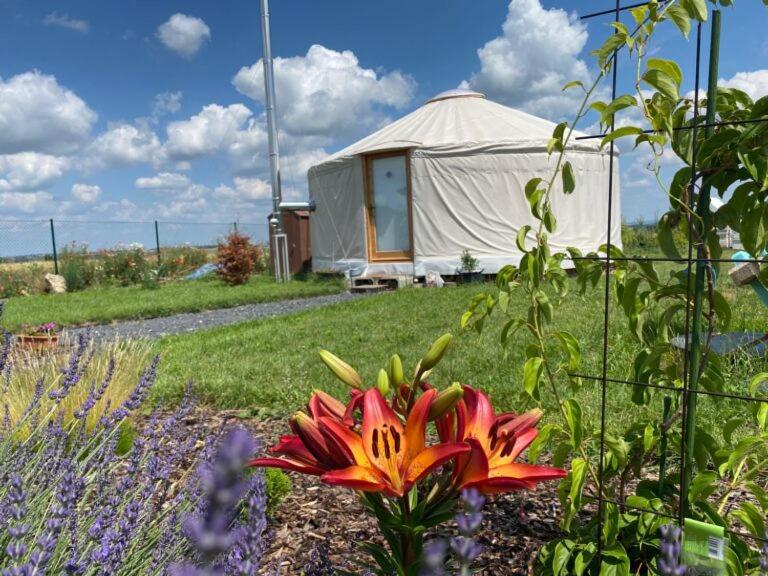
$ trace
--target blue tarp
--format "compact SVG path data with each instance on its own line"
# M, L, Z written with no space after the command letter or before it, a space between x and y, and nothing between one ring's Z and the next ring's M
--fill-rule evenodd
M217 265L209 263L202 266L193 272L183 278L186 280L194 280L199 279L213 272L217 269Z

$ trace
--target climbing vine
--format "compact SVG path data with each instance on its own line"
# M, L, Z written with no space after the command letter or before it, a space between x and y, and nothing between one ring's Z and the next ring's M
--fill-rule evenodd
M727 388L721 358L710 352L713 334L729 325L732 313L726 296L716 288L721 252L717 231L727 226L740 233L746 251L761 258L768 246L768 97L754 101L741 90L718 88L715 101L682 97L683 72L675 61L649 55L653 36L659 26L675 26L684 37L710 16L706 0L669 0L632 8L633 28L614 21L613 32L595 53L598 75L589 87L578 81L567 84L563 90L583 90L584 97L572 123L558 123L546 148L555 165L548 178L532 178L524 189L534 224L519 229L516 242L522 256L518 266L507 266L498 273L494 292L477 295L461 318L462 326L482 330L487 317L500 312L505 319L500 339L503 347L519 345L527 332L521 387L532 403L541 403L546 394L557 404L559 419L544 426L529 451L532 461L547 447L557 467L570 462L569 474L557 488L564 512L561 526L567 536L543 547L536 564L540 574L658 574L659 527L684 508L688 516L764 538L768 511L768 405L764 402L727 421L721 435L696 427L691 481L684 491L680 489L681 438L678 429L684 415L683 389L690 368L674 342L674 335L683 333L697 305L691 295L692 276L700 275L705 287L701 314L704 336L700 353L692 367L699 387L718 394ZM674 266L640 258L628 259L615 244L585 255L575 248L555 253L548 240L558 227L551 203L554 193L578 194L575 174L567 155L577 125L590 113L599 114L603 148L620 139L651 151L651 168L669 198L669 208L657 225L659 247ZM558 308L570 291L565 264L575 267L577 287L584 293L610 282L612 297L638 347L627 380L635 383L631 400L639 406L662 406L657 422L636 420L619 432L586 420L575 394L582 384L578 376L582 346L574 334L555 328ZM599 85L611 71L619 54L626 54L635 64L634 93L619 95L610 102L593 101ZM731 535L725 558L731 574L758 573L757 550L743 537ZM684 163L667 188L660 177L660 158L669 149ZM694 209L704 190L714 189L724 203L716 213ZM615 127L614 116L621 111L643 119L642 124ZM766 374L759 374L748 384L752 396L765 395ZM528 305L525 315L516 315L510 302L522 293ZM681 254L674 238L682 233L689 239L689 255ZM729 7L733 0L710 0L711 4ZM761 280L768 281L768 266L762 267ZM589 522L574 521L588 511ZM692 256L706 264L688 265Z

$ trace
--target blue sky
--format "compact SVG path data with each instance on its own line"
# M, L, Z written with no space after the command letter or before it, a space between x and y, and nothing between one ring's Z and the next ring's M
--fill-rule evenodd
M55 1L0 0L0 218L43 218L117 220L234 221L264 222L269 200L258 1L88 0ZM590 53L609 32L608 17L580 24L576 13L612 7L612 0L420 0L379 2L274 0L271 7L281 129L285 196L304 198L306 169L321 158L422 104L429 96L465 82L493 99L554 120L567 119L576 97L561 94L558 87L574 77L585 79L595 69ZM737 0L735 8L725 10L720 79L758 96L768 93L768 42L763 34L768 12L758 0ZM622 158L623 213L627 220L650 219L665 209L664 196L645 168L644 154L625 154ZM671 25L657 36L655 50L682 63L688 89L692 88L692 50ZM629 91L631 77L621 75L620 88ZM663 172L667 176L675 166L670 161Z

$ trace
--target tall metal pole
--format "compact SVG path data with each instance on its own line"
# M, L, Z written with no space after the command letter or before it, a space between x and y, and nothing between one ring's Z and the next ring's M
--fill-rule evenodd
M278 234L282 232L282 219L280 211L281 195L281 189L279 157L278 131L275 104L276 99L275 91L269 15L269 0L260 0L263 53L262 57L265 83L266 109L270 166L270 175L272 191L273 215L274 220L272 234ZM280 255L276 254L272 256L275 263ZM278 266L273 267L277 270Z
M694 302L692 321L689 369L689 377L686 421L684 422L686 443L685 450L685 477L681 490L681 503L683 510L688 512L687 489L693 474L694 453L696 437L697 390L702 358L702 312L707 264L704 260L707 236L711 225L710 197L711 185L704 177L697 200L696 213L699 220L698 226L700 230L696 264ZM721 14L718 9L712 12L712 23L709 68L705 138L712 135L712 126L716 120L716 103L720 42Z

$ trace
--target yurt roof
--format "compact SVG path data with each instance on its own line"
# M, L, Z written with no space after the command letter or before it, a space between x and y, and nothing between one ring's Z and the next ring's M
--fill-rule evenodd
M489 100L483 94L468 90L456 89L441 93L430 99L421 107L329 157L323 163L361 154L400 148L435 148L465 144L469 146L493 143L529 142L544 146L551 137L556 124L552 122ZM578 148L594 149L596 144L588 141Z

